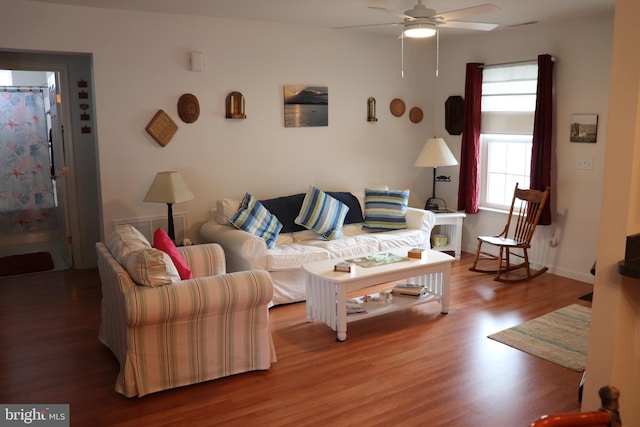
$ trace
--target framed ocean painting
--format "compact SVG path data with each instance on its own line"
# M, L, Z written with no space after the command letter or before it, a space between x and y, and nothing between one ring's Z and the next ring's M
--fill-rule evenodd
M322 86L284 85L284 127L301 127L328 126L328 87Z
M597 143L598 116L595 114L574 114L571 118L570 138L570 142L587 143Z

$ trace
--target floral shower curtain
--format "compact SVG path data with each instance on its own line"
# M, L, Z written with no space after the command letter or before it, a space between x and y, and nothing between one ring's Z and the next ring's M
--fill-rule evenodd
M21 89L0 87L0 233L12 233L30 231L37 231L55 228L57 224L55 212L56 202L50 171L51 164L44 101L44 90L40 88Z

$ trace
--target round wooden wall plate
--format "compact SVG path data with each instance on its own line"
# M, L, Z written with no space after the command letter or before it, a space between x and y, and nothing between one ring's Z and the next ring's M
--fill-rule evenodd
M423 118L423 111L418 107L414 107L410 110L409 114L410 120L413 123L419 123Z
M399 117L403 115L405 111L405 105L404 101L401 100L396 98L391 101L390 108L391 113L396 117Z
M182 121L186 123L193 123L198 119L200 111L198 99L192 94L184 94L179 98L178 105L178 114Z

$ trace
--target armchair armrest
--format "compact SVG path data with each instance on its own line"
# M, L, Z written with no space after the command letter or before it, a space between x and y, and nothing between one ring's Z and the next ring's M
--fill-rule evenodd
M178 250L191 270L193 278L205 277L224 274L226 273L226 264L224 251L220 245L215 243L178 247Z
M263 239L252 234L229 225L218 224L215 220L209 220L203 224L200 230L200 235L203 241L210 242L214 242L220 244L224 250L226 261L227 271L230 272L250 270L267 270L267 247L266 243Z
M262 305L266 306L271 301L273 294L273 285L269 274L265 271L246 271L234 273L186 280L166 286L156 287L135 286L125 292L127 323L129 327L139 327L143 325L156 325L204 318L225 316L230 312L243 312Z
M417 229L423 231L423 237L426 247L430 247L430 235L433 228L435 226L436 218L434 213L430 211L411 207L407 207L406 218L407 227L411 229Z

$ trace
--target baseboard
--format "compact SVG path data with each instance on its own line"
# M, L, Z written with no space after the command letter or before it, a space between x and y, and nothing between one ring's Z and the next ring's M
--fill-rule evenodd
M590 266L583 272L559 267L555 266L548 266L548 272L563 277L565 277L587 283L594 284L595 278L590 272ZM531 259L530 262L532 268L537 270L543 266L543 265ZM475 254L476 250L476 247L472 248L463 248L463 251L468 253Z

